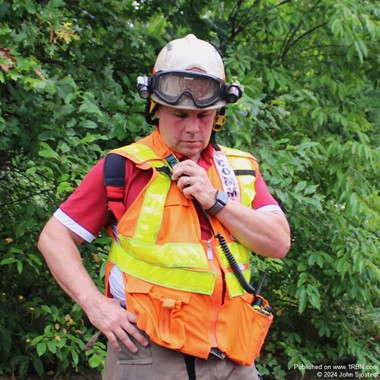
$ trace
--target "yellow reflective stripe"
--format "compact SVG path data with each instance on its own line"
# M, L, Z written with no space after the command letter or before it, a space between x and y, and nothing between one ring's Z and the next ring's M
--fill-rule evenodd
M215 283L215 276L212 272L206 271L198 271L185 268L175 268L163 267L143 261L130 255L118 244L114 242L111 247L109 255L109 261L113 263L122 271L145 281L174 289L209 295L213 294Z
M152 149L146 145L137 143L133 143L135 144L128 145L114 150L114 152L120 151L125 152L137 158L138 163L149 161L154 161L158 160L158 161L154 163L153 162L149 163L153 166L162 166L162 163L158 156L154 153Z
M236 261L240 264L245 265L249 264L250 256L250 251L238 243L237 242L233 242L228 244L228 246L234 257ZM230 268L230 265L220 245L218 245L217 248L218 253L223 265L223 267L228 268Z
M251 207L252 202L256 194L255 185L255 177L254 177L250 175L239 175L237 177L240 184L241 192L241 196L242 204L248 207Z
M137 259L148 262L153 265L164 266L173 268L182 267L197 268L203 270L208 269L208 261L202 245L194 243L167 243L162 245L150 244L130 238L120 236L120 244L127 253Z
M228 147L224 146L220 146L220 147L229 157L232 156L233 156L245 159L246 158L251 158L253 157L250 153L233 148Z
M245 292L239 282L236 276L232 271L231 273L227 273L225 276L227 284L228 291L230 298L235 297L244 294ZM248 270L243 272L243 274L247 281L248 282L250 281L250 277L251 273Z
M147 188L142 207L140 213L134 236L139 241L143 240L150 244L155 243L157 237L160 229L164 211L164 206L171 183L171 179L164 175L158 175Z
M144 240L148 243L154 243L158 235L164 211L164 206L169 189L172 181L167 177L163 175L158 175L147 188L143 203L134 235L137 240ZM143 144L135 143L115 150L122 151L134 156L134 157L138 163L147 162L154 167L162 167L163 163L154 152L151 148Z

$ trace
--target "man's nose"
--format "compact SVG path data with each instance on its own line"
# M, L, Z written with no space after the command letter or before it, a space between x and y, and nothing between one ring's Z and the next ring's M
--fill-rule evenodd
M199 118L195 115L190 115L186 120L185 130L188 132L195 133L199 131L200 126L200 122Z

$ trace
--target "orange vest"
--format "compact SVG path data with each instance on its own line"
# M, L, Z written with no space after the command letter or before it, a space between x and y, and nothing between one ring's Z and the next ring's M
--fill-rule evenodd
M152 171L151 179L118 223L117 232L118 241L112 245L109 257L108 272L115 264L124 274L127 310L138 314L137 326L145 331L154 342L165 347L206 359L209 355L211 348L216 347L234 361L246 365L251 365L259 353L273 316L252 309L253 296L243 290L222 251L217 239L213 237L208 242L201 240L201 231L197 213L193 202L185 198L167 174L162 173L163 159L169 152L157 131L135 144L112 151L133 161L139 168ZM235 241L227 229L216 218L210 217L213 230L222 234L225 238L246 279L250 280L249 251ZM222 148L233 167L237 165L245 169L257 170L256 161L249 154L235 150ZM241 201L249 207L255 195L252 174L250 179L245 175L239 182ZM217 166L213 164L206 172L216 189L223 189Z

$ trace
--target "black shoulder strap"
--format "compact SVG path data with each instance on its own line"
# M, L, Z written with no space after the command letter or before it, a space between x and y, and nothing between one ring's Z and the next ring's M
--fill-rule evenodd
M126 158L114 153L110 153L105 157L104 166L104 184L106 188L107 196L107 208L111 221L119 221L123 215L125 211L124 202L125 184L126 162Z

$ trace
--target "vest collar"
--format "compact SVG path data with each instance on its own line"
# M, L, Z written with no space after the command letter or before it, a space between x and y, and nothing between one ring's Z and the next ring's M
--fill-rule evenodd
M166 144L164 140L159 132L159 128L157 128L152 134L146 137L150 139L150 145L152 149L158 157L162 160L169 154L173 154L181 161L188 159L187 157L177 152L171 150ZM209 143L207 147L202 151L200 158L198 162L199 165L206 170L212 165L212 161L214 156L214 149L210 143Z

